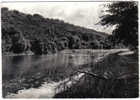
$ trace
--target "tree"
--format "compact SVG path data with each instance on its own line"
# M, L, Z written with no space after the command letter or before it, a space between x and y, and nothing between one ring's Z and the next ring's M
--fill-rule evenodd
M136 2L115 2L107 4L108 9L106 10L106 14L100 17L101 19L99 23L102 25L108 26L113 25L111 26L115 25L117 27L113 30L112 34L114 38L115 36L115 40L119 41L120 42L124 41L123 42L124 45L129 46L132 48L137 48L138 46L138 3Z
M3 28L2 31L2 38L5 38L5 41L2 41L6 44L3 44L3 49L6 49L4 50L8 52L11 51L14 53L20 53L24 52L25 46L25 40L24 42L21 34L23 34L18 30L13 27L10 27L6 29Z
M42 41L38 39L34 39L33 41L32 39L31 46L31 51L38 55L41 55L42 53Z

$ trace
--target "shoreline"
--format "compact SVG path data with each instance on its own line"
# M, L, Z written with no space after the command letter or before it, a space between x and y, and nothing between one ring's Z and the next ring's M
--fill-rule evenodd
M42 54L42 55L46 55L55 54L59 52L62 53L66 53L71 51L71 53L79 53L83 52L81 53L87 52L91 52L92 53L101 51L99 52L108 52L109 51L113 52L116 51L114 52L124 51L122 52L131 51L127 48L124 49L124 48L121 49L66 49L59 51L58 51L55 53ZM26 53L27 52L16 54L18 53L6 52L1 54L3 55L1 56L28 56L37 55L33 53L34 52Z
M61 80L57 82L52 82L54 81L50 82L44 82L43 85L42 83L40 87L36 88L31 88L27 89L19 90L17 94L13 93L10 94L5 97L6 98L22 98L20 97L25 98L52 98L58 93L64 90L64 87L60 84L64 84L67 83L65 84L69 86L69 87L73 84L71 80L68 79L70 78L66 78L63 80ZM84 73L72 76L72 77L74 80L78 80L85 74L82 74Z

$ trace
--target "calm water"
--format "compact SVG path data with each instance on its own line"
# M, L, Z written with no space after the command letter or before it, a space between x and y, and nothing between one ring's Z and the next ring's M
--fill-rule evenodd
M14 79L19 77L19 78L24 76L25 75L31 75L38 72L41 72L46 69L51 67L52 68L63 66L66 67L70 64L75 65L80 65L88 63L92 61L91 58L91 54L85 53L62 52L60 53L50 55L34 56L36 55L30 56L3 56L2 61L2 69L3 81Z

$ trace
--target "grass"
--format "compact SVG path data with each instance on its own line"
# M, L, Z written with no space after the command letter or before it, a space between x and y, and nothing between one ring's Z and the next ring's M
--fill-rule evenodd
M114 53L105 56L101 59L98 62L87 65L88 67L90 66L92 74L93 72L95 76L96 75L97 75L103 78L101 78L94 76L93 78L93 76L89 74L85 74L82 78L70 87L67 88L54 96L54 98L134 98L138 97L139 92L138 87L138 55L134 54L126 56L121 56Z

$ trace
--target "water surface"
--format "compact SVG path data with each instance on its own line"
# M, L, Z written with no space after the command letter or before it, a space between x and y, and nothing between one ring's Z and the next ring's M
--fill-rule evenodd
M23 77L27 75L31 75L35 73L41 72L48 69L52 68L52 69L57 67L67 67L71 64L73 66L81 65L84 64L88 63L92 61L91 58L91 54L83 53L83 54L81 53L64 52L55 54L47 55L34 55L10 56L3 56L2 59L2 71L3 81L11 80L17 78Z

